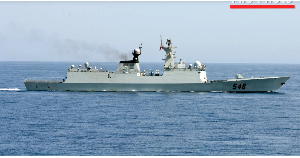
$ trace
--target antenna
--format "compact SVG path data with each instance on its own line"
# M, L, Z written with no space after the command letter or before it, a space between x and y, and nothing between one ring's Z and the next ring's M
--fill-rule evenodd
M139 45L140 53L141 54L142 42L140 46Z
M160 35L161 41L161 47L163 47L162 35Z

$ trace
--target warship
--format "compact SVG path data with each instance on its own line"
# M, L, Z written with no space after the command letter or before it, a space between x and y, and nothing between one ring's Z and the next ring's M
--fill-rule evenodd
M90 67L88 62L85 63L85 68L81 68L80 64L77 69L73 64L68 70L67 77L61 81L43 81L27 80L26 77L24 83L27 90L32 91L154 91L173 92L171 91L180 92L234 92L238 93L255 92L273 92L280 88L290 77L257 77L245 78L240 74L236 74L236 77L232 79L222 80L208 80L206 74L206 66L197 61L193 64L186 65L181 58L179 62L174 61L176 50L172 43L171 39L167 39L165 47L161 38L161 44L160 49L164 50L165 54L164 72L161 75L158 70L154 71L151 70L150 73L146 74L145 70L141 71L138 58L141 54L142 45L132 51L133 59L131 60L120 61L118 66L115 72L110 72L107 70L98 69Z

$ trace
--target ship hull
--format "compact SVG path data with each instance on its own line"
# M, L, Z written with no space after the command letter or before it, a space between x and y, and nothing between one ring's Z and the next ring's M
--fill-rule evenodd
M273 92L280 88L290 77L269 77L271 78L238 79L234 79L219 81L214 81L206 83L144 83L77 83L55 82L45 82L25 81L25 86L27 90L34 91L167 91L177 91L188 92L192 91L197 92L238 92L242 93L253 92Z

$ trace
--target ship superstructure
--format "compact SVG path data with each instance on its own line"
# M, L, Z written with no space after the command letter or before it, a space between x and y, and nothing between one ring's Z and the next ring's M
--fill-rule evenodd
M239 74L233 79L208 81L206 74L206 66L197 61L193 64L186 65L181 58L179 62L174 62L175 48L172 43L171 39L167 39L166 46L163 45L162 36L160 49L164 50L165 54L164 62L164 71L162 75L157 71L146 74L145 70L141 71L138 58L142 53L142 45L138 48L133 50L132 54L133 56L132 60L120 61L118 66L115 72L110 72L106 69L105 71L90 67L88 62L85 63L85 68L81 68L80 64L77 69L73 64L68 70L66 79L60 82L38 81L33 81L25 80L25 85L27 90L37 90L60 91L185 91L216 92L214 91L223 92L266 92L275 91L287 81L290 77L274 77L244 78Z

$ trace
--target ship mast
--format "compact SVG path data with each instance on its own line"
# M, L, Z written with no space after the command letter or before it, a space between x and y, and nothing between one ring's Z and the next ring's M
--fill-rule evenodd
M164 68L167 69L175 68L174 67L174 61L175 55L174 57L175 53L174 55L175 52L173 50L178 47L173 47L172 44L171 39L167 39L167 43L166 41L167 46L166 47L163 45L162 36L160 36L161 38L161 46L160 48L164 50L166 52L165 59L162 60L165 60Z

